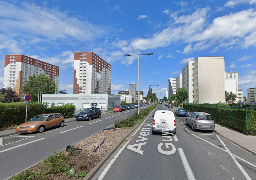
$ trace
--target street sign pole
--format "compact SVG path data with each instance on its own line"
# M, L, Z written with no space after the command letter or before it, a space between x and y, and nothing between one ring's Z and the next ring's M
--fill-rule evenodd
M26 104L26 112L25 123L27 120L27 104L29 103L25 102Z

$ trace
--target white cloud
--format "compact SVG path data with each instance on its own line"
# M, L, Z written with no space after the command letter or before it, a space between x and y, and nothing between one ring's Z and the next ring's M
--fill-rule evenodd
M240 66L243 68L248 67L252 67L252 64L248 64Z
M140 16L136 19L140 20L138 19L144 19L148 17L147 15L139 15Z
M192 45L190 44L183 49L183 54L186 54L192 51Z
M116 84L111 84L111 90L118 91L123 90L123 87L126 86L122 84L114 85Z
M47 57L35 55L31 55L31 57L42 61L47 62L54 65L60 66L61 69L66 69L69 67L67 66L73 67L74 59L74 52L70 51L65 51L52 57Z
M234 62L232 63L231 64L228 68L235 68L236 66Z
M168 55L167 58L172 58L172 53Z
M160 55L157 60L160 60L163 56L164 55Z
M175 52L179 53L183 53L181 51L178 50Z
M190 57L192 58L186 58L181 61L180 64L185 64L189 61L194 61L195 60L194 57Z
M172 12L168 9L164 10L166 11L164 11L162 12L168 15Z
M0 50L6 49L11 53L16 54L20 54L24 51L18 47L18 42L13 38L11 36L0 34Z
M223 11L224 11L224 8L222 7L218 7L220 8L217 8L216 12Z
M49 39L52 41L58 39L64 40L66 41L75 39L82 42L87 41L91 41L100 36L107 30L107 28L103 28L81 20L75 17L71 17L66 13L62 11L58 11L57 9L51 9L44 7L37 6L33 3L29 3L23 2L20 6L16 6L7 2L0 1L0 24L5 26L0 26L0 31L10 34L16 34L17 37L26 37L27 39L31 31L32 35L39 40L44 38Z
M181 5L179 6L184 7L188 5L189 3L185 1L181 1L177 2L174 1L174 3L177 5Z
M171 73L171 75L179 73L177 72L179 71L175 71Z
M253 58L253 56L251 55L247 56L249 55L244 55L243 57L237 60L238 61L242 61L249 60Z
M238 4L244 3L252 5L252 4L256 4L256 0L231 0L233 1L228 1L224 6L233 8L234 7Z
M119 10L120 9L120 5L116 5L113 9L114 10Z

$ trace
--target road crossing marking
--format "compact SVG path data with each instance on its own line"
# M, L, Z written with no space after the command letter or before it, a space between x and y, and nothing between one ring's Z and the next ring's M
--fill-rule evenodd
M62 133L63 133L74 130L82 127L83 126L79 126L71 129L69 129L65 131L59 132Z
M99 121L101 121L100 119Z
M178 141L178 139L176 135L173 136L174 140L174 141Z

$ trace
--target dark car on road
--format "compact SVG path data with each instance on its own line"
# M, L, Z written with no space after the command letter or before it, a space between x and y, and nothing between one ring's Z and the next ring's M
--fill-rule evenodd
M92 119L96 118L100 118L101 116L101 110L98 108L85 108L87 109L83 109L80 113L76 115L76 119L77 121L80 120L86 120L90 121Z
M181 116L186 117L188 114L187 110L183 108L178 108L175 112L176 116Z
M126 109L126 105L123 105L122 107L123 109L121 110L125 111Z
M130 110L131 108L131 106L130 105L126 105L126 110Z

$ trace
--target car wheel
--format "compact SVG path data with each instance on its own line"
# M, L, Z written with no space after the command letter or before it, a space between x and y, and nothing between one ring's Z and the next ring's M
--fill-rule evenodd
M64 121L61 121L59 127L63 127L64 125Z
M45 129L44 126L40 126L37 131L39 133L43 133Z
M194 125L193 123L191 127L192 131L195 131Z
M152 135L155 135L156 133L152 128Z
M88 121L91 121L91 116L89 116L88 119Z
M101 118L101 114L99 114L98 118Z

